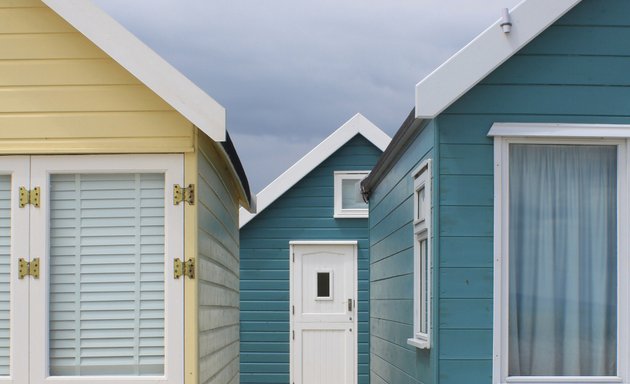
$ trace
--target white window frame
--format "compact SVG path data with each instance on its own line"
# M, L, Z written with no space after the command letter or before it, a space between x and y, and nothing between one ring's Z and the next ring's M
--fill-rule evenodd
M414 187L413 193L414 209L413 217L414 243L414 300L413 337L408 339L407 343L420 349L429 349L431 345L431 296L432 246L431 242L432 230L432 217L431 204L432 188L431 159L427 159L421 163L419 167L412 172ZM424 202L420 201L419 197L422 190L424 190ZM420 204L423 204L422 209L423 217L418 216ZM426 240L426 253L420 245ZM427 332L422 332L423 324Z
M183 185L183 155L167 154L163 155L115 155L37 156L31 157L31 186L41 186L41 208L30 209L30 220L31 256L40 258L40 279L28 279L30 286L30 383L120 384L121 382L173 384L181 383L184 377L183 364L184 349L183 342L183 279L174 279L173 266L173 259L181 256L184 249L183 238L183 207L173 205L173 184ZM164 374L159 376L49 376L48 371L48 270L49 250L48 241L49 213L49 184L50 174L73 173L136 173L163 173L165 177L165 229L165 285Z
M316 296L315 299L317 301L334 301L334 271L331 269L317 269L315 279L315 292L318 292L318 273L328 273L329 277L329 296Z
M334 171L334 218L367 218L369 214L369 208L366 206L365 208L357 209L343 208L342 203L342 184L343 180L362 180L369 175L369 171Z
M630 300L628 278L630 272L628 256L630 231L628 218L629 214L628 177L630 170L630 125L553 124L502 123L493 125L488 135L494 137L494 279L493 384L521 383L536 384L578 383L582 384L625 383L629 378L629 356ZM514 143L523 144L561 144L594 145L616 145L618 149L618 200L617 204L618 230L618 256L617 280L618 284L617 307L617 376L516 376L508 377L508 346L509 250L509 200L509 146Z

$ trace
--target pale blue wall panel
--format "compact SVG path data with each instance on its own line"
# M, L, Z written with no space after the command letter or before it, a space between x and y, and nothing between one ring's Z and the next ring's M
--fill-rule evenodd
M217 149L205 141L201 141L198 165L197 205L198 209L198 258L199 302L200 383L226 384L238 381L239 369L238 337L239 317L239 256L238 209L239 205L234 192L226 186L232 184L227 180L223 180L219 164L214 164L209 160Z
M434 383L431 367L433 363L434 351L420 350L407 344L407 339L413 336L413 228L412 224L413 206L413 180L410 173L417 168L423 160L433 156L435 124L430 124L420 131L415 139L370 197L370 249L371 285L370 289L371 301L371 372L372 382L395 384L402 383Z
M486 329L489 322L492 322L493 310L493 302L491 298L472 299L470 298L453 298L455 299L442 298L439 306L440 314L439 318L440 320L439 325L440 329Z

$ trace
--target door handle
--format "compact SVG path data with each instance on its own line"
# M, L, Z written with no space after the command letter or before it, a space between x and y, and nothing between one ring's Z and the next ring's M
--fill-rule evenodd
M351 312L352 312L353 308L353 301L352 299L348 299L347 301L348 311Z

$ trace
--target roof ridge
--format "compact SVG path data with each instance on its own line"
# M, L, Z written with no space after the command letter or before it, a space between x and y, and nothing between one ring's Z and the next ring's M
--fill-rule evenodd
M383 152L389 144L392 139L369 120L361 114L357 113L340 127L327 137L257 194L254 198L257 210L254 214L241 208L239 218L239 224L241 228L271 204L336 151L358 134L360 134Z

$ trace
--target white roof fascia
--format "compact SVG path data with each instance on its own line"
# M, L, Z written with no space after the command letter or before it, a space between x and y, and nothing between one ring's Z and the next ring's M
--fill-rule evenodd
M504 33L501 26L501 20L497 21L462 49L416 85L416 118L431 119L437 116L498 67L580 2L582 0L524 0L510 11L510 15L512 26L510 33Z
M173 67L107 14L88 0L42 0L45 4L111 57L197 127L214 140L218 142L225 141L226 137L225 109L217 102Z
M362 135L383 152L391 142L391 138L361 114L357 114L349 120L283 173L255 196L256 206L256 213L251 213L241 207L239 217L239 226L241 228L288 190L345 144L358 134Z

